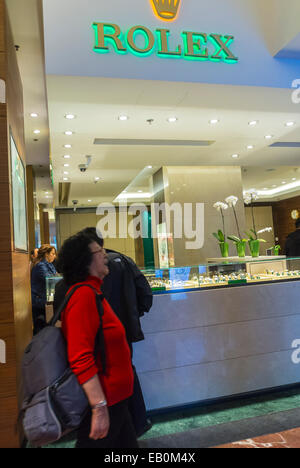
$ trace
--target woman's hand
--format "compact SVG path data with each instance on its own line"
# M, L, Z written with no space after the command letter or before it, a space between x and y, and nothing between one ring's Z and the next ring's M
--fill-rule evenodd
M102 439L106 437L108 433L110 425L109 415L107 406L102 406L104 407L97 408L92 410L91 429L91 431L89 437L94 440Z

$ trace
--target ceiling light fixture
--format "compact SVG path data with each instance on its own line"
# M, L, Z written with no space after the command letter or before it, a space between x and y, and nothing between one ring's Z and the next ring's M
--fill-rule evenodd
M257 120L252 120L254 121L251 121L247 124L250 126L255 126L259 123L258 122Z
M40 134L41 133L40 130L36 129L36 131L35 129L33 133L36 134Z
M91 198L90 200L89 198L88 202L92 202Z
M117 118L121 121L125 121L129 120L129 117L126 115L121 115Z
M237 158L240 156L238 154L234 154L233 153L232 158Z
M63 158L65 159L69 159L72 157L69 155L64 155Z
M71 120L75 118L75 115L73 114L66 114L65 117L66 119Z
M73 132L71 131L67 131L63 133L68 136L74 135L73 134Z
M37 118L38 116L38 114L36 113L32 113L29 115L33 118Z
M295 122L294 121L290 121L285 124L287 127L291 127L295 125Z
M64 181L68 181L68 178L66 177L63 178Z
M72 145L70 144L66 144L65 143L64 148L68 148L68 149L72 148Z
M267 135L266 134L265 139L272 139L273 137L273 135Z
M152 169L154 167L150 165L146 167L149 169Z
M219 123L219 120L217 119L213 119L208 122L211 124L215 124Z
M64 164L64 167L69 167L69 164L65 163L67 164Z
M68 175L69 173L70 172L64 171L64 175Z
M175 117L170 117L166 120L170 123L175 123L178 119L178 118L174 116Z
M254 146L252 145L248 145L247 148L249 150L254 149Z

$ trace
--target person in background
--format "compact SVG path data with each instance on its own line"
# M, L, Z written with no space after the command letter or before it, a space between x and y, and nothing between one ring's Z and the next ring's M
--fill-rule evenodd
M133 348L132 343L143 340L144 336L141 328L140 319L144 312L148 312L152 305L153 298L151 289L147 281L133 261L129 258L119 253L106 249L108 260L109 274L104 278L102 286L102 291L106 299L125 328L127 341L131 352L131 357L133 354ZM134 379L134 389L133 394L129 400L129 410L133 421L136 434L139 437L149 430L152 426L151 422L147 417L145 404L138 376L133 365ZM63 280L55 286L54 307L54 311L56 311L64 299L68 289ZM80 232L89 236L101 247L104 245L103 238L98 236L95 228L89 227Z
M31 285L32 307L32 312L34 329L32 333L37 334L46 324L46 304L47 300L46 295L46 277L56 275L56 270L52 264L56 257L56 251L55 247L48 244L44 244L39 248L37 257L35 258L31 272Z
M288 257L300 257L300 218L296 220L295 224L296 230L288 235L286 240L285 249L285 255Z
M38 250L40 249L36 248L32 250L31 249L30 256L30 271L31 271L34 265L38 255Z
M67 343L68 357L71 368L87 396L90 406L90 410L78 431L76 448L138 448L135 431L128 409L128 399L132 395L133 387L133 375L130 352L124 328L106 300L102 299L103 315L103 322L102 329L105 345L95 353L95 341L100 325L99 313L97 308L95 292L89 287L81 287L72 296L61 316L63 333ZM105 249L91 237L81 232L65 241L59 253L59 266L69 291L78 284L92 286L100 295L103 280L109 271L107 265L108 261ZM102 364L105 356L106 367Z

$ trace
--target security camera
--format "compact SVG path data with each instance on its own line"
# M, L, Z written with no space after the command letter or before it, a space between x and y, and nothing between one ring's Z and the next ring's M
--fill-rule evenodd
M92 156L88 155L86 155L86 164L80 164L78 167L80 171L80 172L85 173L88 168L92 160Z
M74 208L74 212L76 212L77 204L78 204L78 200L72 200L72 203Z
M78 167L81 173L82 171L82 173L86 172L87 168L88 167L84 164L80 164Z

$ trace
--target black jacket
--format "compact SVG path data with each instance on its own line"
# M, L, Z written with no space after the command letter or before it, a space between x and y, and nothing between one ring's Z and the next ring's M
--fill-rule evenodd
M300 229L298 229L292 233L288 235L285 246L285 253L287 257L300 257Z
M128 343L131 343L143 340L144 338L140 322L140 317L150 310L153 300L152 290L147 280L133 261L128 257L115 251L107 250L108 257L109 261L108 266L110 272L104 279L102 287L103 294L120 320L123 324L125 329ZM55 312L62 302L69 287L62 281L56 284L54 302L54 310Z

